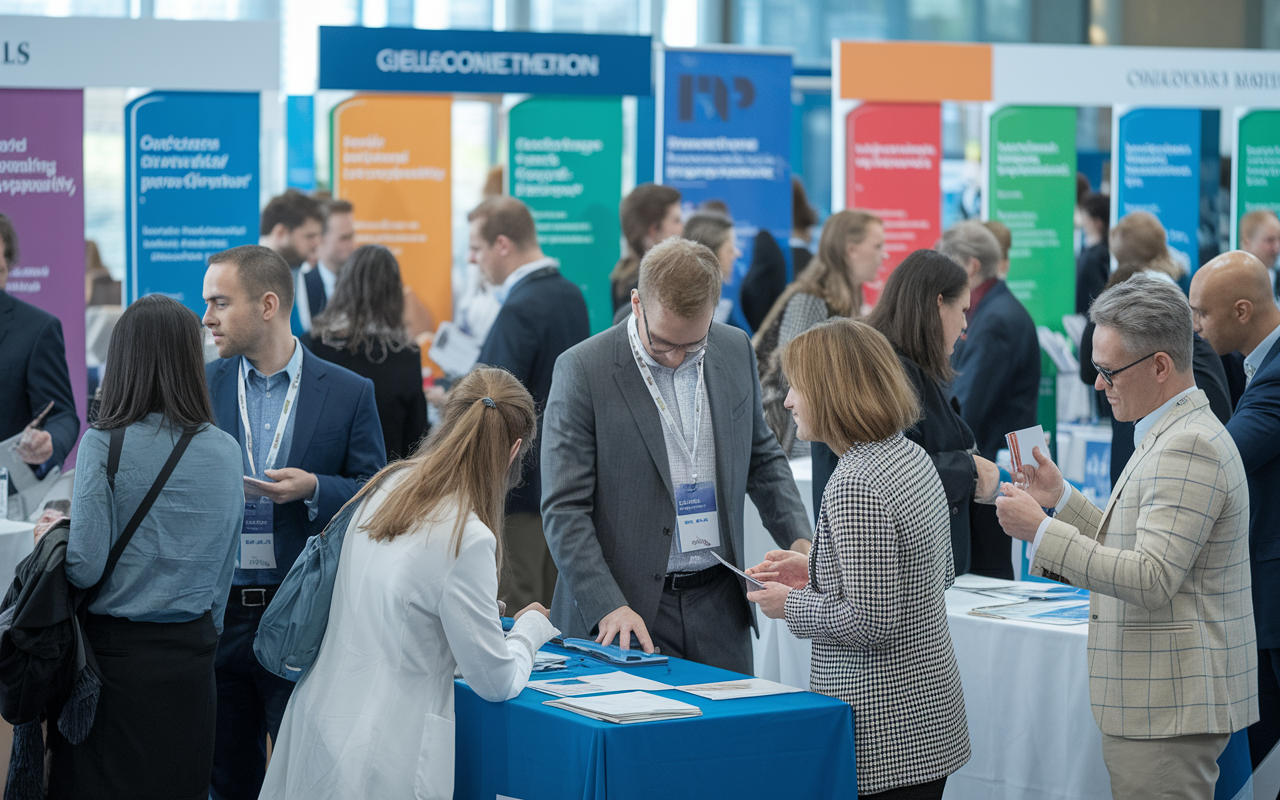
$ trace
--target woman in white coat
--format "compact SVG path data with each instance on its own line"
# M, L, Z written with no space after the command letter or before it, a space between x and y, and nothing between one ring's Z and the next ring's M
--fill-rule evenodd
M479 367L462 379L449 394L442 423L413 458L390 465L373 478L352 502L361 503L346 536L339 563L328 628L314 666L299 681L285 713L260 798L297 800L331 798L452 798L454 782L454 668L485 699L497 703L515 697L526 685L536 650L558 633L536 602L518 614L513 631L504 639L496 601L504 495L535 432L535 407L527 391L508 371Z

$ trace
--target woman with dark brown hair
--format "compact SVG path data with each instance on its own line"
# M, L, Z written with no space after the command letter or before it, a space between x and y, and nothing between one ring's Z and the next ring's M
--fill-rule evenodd
M460 380L448 394L442 422L414 457L388 466L372 479L351 502L360 504L348 528L338 567L328 627L314 666L301 678L289 701L260 797L264 799L452 797L454 760L453 681L456 669L481 698L497 703L517 696L527 683L536 651L557 632L537 602L517 613L514 627L504 640L497 600L505 496L537 431L533 398L509 372L479 366Z
M640 261L650 248L668 238L681 236L683 231L680 206L681 196L677 189L651 183L643 183L635 188L623 201L619 210L622 231L628 250L615 266L610 276L614 310L629 306L631 290L637 287Z
M50 797L83 799L133 797L206 798L212 769L216 702L214 659L238 550L244 510L240 447L234 438L213 425L203 357L201 324L191 310L171 298L151 294L132 303L119 319L110 343L97 422L80 441L66 555L66 578L78 588L98 587L83 626L96 658L102 688L88 739L71 746L52 723L48 727L51 748ZM179 443L186 448L105 580L109 554ZM107 476L112 432L124 432L114 482Z

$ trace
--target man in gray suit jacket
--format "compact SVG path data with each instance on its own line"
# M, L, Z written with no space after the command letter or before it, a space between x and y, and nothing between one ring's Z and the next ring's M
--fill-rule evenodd
M778 545L807 553L812 532L785 456L764 420L754 353L743 331L711 322L720 295L721 277L716 258L706 246L671 238L645 255L628 319L565 352L557 361L544 418L541 460L545 535L560 574L551 609L552 621L569 637L590 637L628 647L633 633L642 648L750 674L752 670L750 631L754 624L742 581L715 558L744 567L743 506L748 492Z

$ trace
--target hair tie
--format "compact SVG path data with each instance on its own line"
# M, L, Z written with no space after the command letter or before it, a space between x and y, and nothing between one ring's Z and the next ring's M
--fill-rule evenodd
M496 409L496 404L494 400L490 397L481 397L481 402L486 406L492 409Z

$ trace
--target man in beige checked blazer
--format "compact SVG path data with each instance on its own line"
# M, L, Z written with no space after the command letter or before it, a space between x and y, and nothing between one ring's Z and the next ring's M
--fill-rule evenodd
M1192 318L1187 299L1173 283L1139 275L1104 292L1089 310L1095 324L1093 358L1099 374L1095 387L1105 392L1118 421L1135 421L1135 452L1117 481L1105 509L1099 510L1065 482L1056 466L1035 448L1038 466L1023 469L1026 490L1006 483L996 504L1006 533L1032 543L1031 560L1034 573L1091 590L1088 648L1091 701L1115 798L1171 797L1212 799L1218 773L1217 760L1232 734L1258 720L1255 641L1248 548L1248 491L1241 459L1234 442L1210 410L1204 393L1195 387L1192 369Z

